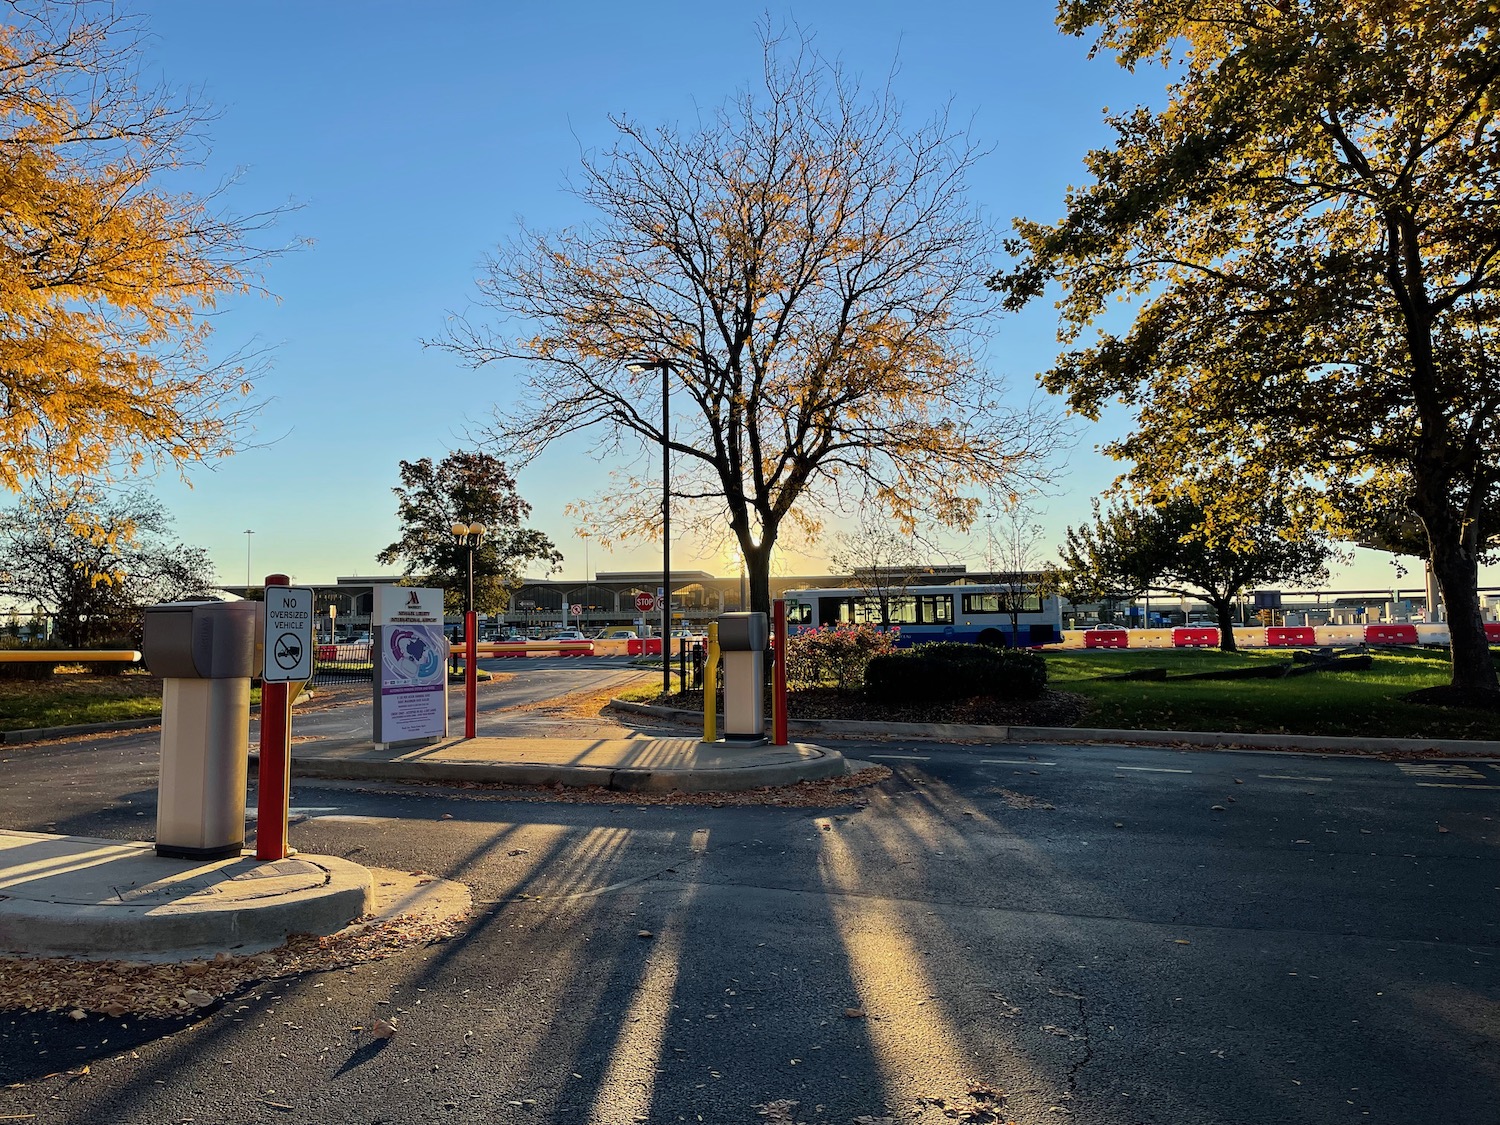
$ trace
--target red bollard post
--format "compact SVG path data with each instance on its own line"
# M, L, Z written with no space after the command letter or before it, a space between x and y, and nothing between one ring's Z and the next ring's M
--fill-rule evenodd
M465 616L465 739L472 739L476 737L477 710L477 613L471 609Z
M773 659L773 745L784 746L788 744L787 703L788 699L786 673L787 641L786 603L784 599L777 599L772 602L775 644Z
M260 747L257 790L256 858L260 860L278 860L287 857L290 774L290 714L289 685L285 683L267 683L263 679L260 720ZM271 574L264 579L265 588L289 585L289 576L282 574Z

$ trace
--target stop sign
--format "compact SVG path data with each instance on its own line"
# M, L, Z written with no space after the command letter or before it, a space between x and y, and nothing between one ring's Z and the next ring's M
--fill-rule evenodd
M644 613L649 611L656 607L656 597L648 592L640 592L635 596L634 603L637 610Z

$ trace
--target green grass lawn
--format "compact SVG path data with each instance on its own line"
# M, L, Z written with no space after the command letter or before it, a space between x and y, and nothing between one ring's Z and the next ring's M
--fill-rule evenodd
M161 712L161 680L140 671L127 671L117 675L99 676L64 668L49 678L38 680L0 680L0 732L7 731L112 722L159 717ZM260 689L252 688L251 705L259 703Z
M1193 681L1176 679L1190 673L1289 661L1290 653L1259 650L1229 655L1212 650L1110 651L1048 653L1049 686L1086 697L1092 706L1079 725L1118 729L1296 733L1360 736L1500 739L1500 713L1409 703L1402 698L1416 689L1448 683L1448 658L1443 650L1375 651L1372 669L1361 672L1321 672L1292 678L1233 681ZM0 731L106 722L160 715L160 681L137 671L106 677L62 672L45 681L0 680ZM1145 668L1166 668L1166 681L1106 681L1098 677ZM661 687L655 683L640 683L620 692L627 698L655 699Z
M1445 684L1450 680L1446 650L1375 651L1369 671L1320 672L1282 679L1174 682L1173 678L1189 673L1287 662L1291 654L1258 650L1227 655L1216 650L1059 652L1046 655L1050 687L1087 696L1093 706L1079 725L1109 728L1317 734L1357 736L1500 739L1500 713L1411 703L1401 697L1417 689ZM1097 677L1146 668L1166 668L1167 681L1102 681Z
M49 678L38 680L0 680L0 731L108 722L160 716L161 708L160 681L143 673L131 672L108 676L97 676L79 672L61 671Z

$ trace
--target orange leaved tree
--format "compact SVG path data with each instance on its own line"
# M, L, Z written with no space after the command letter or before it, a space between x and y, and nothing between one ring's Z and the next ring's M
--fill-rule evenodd
M206 354L207 313L220 297L251 286L250 266L260 254L247 240L269 217L230 217L215 211L217 199L168 191L162 176L192 162L203 116L198 107L140 83L140 24L108 3L10 4L0 25L0 312L0 486L13 490L43 476L99 477L148 463L185 464L232 451L249 390L244 357L211 362Z

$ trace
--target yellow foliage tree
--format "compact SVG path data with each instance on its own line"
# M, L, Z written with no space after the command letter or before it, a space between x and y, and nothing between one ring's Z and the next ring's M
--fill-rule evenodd
M770 556L788 520L814 530L827 512L877 506L897 528L929 521L966 527L985 495L1010 494L1044 471L1055 422L1007 405L980 352L996 304L984 285L999 242L966 196L966 176L981 151L941 116L917 128L905 124L889 90L870 97L803 42L788 56L768 28L763 91L743 93L691 131L614 120L620 140L600 157L585 159L579 194L601 221L549 235L527 232L492 258L480 285L484 305L502 317L500 326L456 318L444 344L474 366L512 359L526 364L515 406L498 410L492 436L522 464L563 435L596 426L603 453L671 449L673 514L706 537L731 533L745 561L753 610L769 609ZM660 535L662 514L649 471L621 480L590 509L597 537ZM663 423L658 380L669 364L671 414ZM652 357L647 367L627 368L632 356Z
M183 465L233 451L249 388L245 357L211 363L206 354L207 314L221 296L251 287L250 265L261 255L247 240L269 217L231 217L213 211L217 198L170 193L159 184L163 174L192 164L203 116L199 107L142 85L139 74L141 26L110 4L79 0L74 3L12 3L0 28L0 410L0 486L13 490L42 475L104 477L150 463Z

